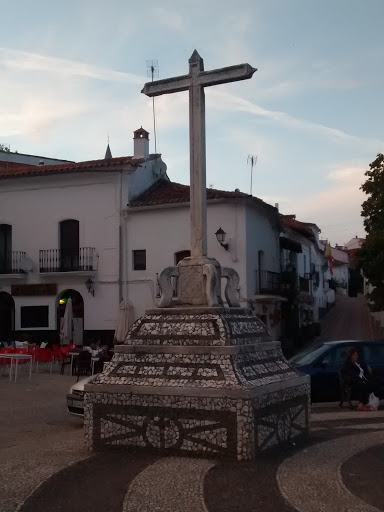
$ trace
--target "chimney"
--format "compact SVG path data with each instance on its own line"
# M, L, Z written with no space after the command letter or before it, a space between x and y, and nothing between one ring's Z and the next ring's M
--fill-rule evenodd
M134 131L134 158L140 158L147 159L149 155L149 133L141 127L139 130Z

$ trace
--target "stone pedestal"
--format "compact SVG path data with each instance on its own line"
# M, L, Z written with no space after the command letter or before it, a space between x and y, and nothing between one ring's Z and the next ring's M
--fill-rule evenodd
M309 420L309 377L299 373L287 363L281 351L280 343L271 341L263 323L246 308L196 307L151 310L133 325L124 345L116 346L113 360L85 388L85 433L87 446L93 450L108 447L122 446L168 454L211 456L228 456L241 460L249 460L265 449L307 435Z

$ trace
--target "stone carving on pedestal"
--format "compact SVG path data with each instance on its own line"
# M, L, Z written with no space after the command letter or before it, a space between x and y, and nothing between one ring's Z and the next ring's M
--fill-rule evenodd
M114 359L85 388L85 439L89 449L119 446L155 451L161 454L189 454L205 456L227 456L242 460L252 459L261 451L306 435L309 423L309 377L300 374L284 359L279 342L272 341L264 324L248 309L239 307L239 276L234 269L221 267L217 260L207 257L207 236L205 168L205 110L204 87L227 82L251 78L255 70L247 64L205 72L202 59L195 50L189 62L190 70L188 75L146 84L142 92L150 96L189 90L190 106L191 214L191 257L181 260L177 267L167 267L160 275L161 297L157 309L148 311L132 325L124 344L115 347ZM226 279L225 295L228 307L224 307L221 292L221 278ZM174 297L174 282L177 278L177 296Z
M179 271L178 267L174 266L175 267L168 267L163 270L160 274L158 280L161 291L161 295L158 306L161 307L168 307L172 300L174 294L174 290L173 285L171 279L179 277Z

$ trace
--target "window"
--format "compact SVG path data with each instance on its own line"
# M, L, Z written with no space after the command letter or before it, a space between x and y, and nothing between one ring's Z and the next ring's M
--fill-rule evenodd
M21 318L21 328L38 328L49 327L49 306L24 306L20 308Z
M329 350L329 346L325 344L315 348L309 348L291 359L290 362L300 365L310 364L314 361L325 352Z
M191 255L190 250L184 250L182 251L176 252L174 256L175 256L175 265L176 265L182 260L187 257L190 257Z
M355 348L358 353L358 359L361 363L364 359L361 348L360 346L344 344L342 344L334 349L330 351L330 352L322 362L325 364L330 364L333 366L342 367L345 361L347 353L350 348Z
M60 268L62 271L79 270L79 221L72 219L67 219L59 223L60 229Z
M133 250L133 270L146 270L146 250Z
M366 361L374 363L382 363L383 360L384 362L384 344L376 342L375 343L364 345L363 348L364 353Z
M0 224L0 273L11 273L12 271L12 226L5 224Z

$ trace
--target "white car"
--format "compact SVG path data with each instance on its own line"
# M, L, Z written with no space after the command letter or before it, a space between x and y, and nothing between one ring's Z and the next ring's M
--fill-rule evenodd
M81 380L72 385L66 397L67 401L67 405L69 413L78 416L84 416L84 386L96 375L92 375Z

